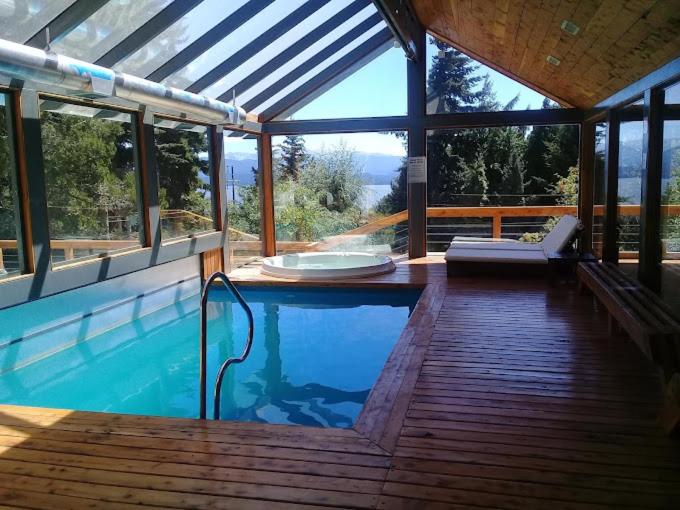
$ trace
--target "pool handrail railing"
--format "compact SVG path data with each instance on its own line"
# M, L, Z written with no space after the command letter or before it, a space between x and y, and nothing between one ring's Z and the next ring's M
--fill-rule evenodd
M249 328L246 343L241 356L228 358L220 365L215 384L213 406L213 416L216 420L220 419L221 388L224 375L230 365L243 362L248 356L252 347L254 331L254 319L251 309L241 294L224 272L216 271L205 282L201 293L200 310L200 349L199 412L199 418L206 419L206 409L207 345L207 303L209 291L213 282L219 279L230 290L245 312L248 319Z

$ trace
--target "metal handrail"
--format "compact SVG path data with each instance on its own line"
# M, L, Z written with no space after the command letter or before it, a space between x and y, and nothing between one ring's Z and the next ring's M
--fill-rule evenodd
M200 390L200 409L199 414L201 419L206 419L206 380L207 358L207 311L206 307L210 286L215 280L220 279L235 297L247 315L249 328L245 347L240 357L231 357L224 361L220 367L215 383L213 407L215 420L220 418L220 402L222 381L227 368L232 364L241 363L247 358L252 346L254 331L254 319L251 309L235 286L223 272L218 271L212 274L206 281L202 289L200 307L200 380L199 384Z

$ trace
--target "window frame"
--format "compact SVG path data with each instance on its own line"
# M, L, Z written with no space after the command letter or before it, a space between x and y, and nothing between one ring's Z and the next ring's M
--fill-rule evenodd
M148 243L150 235L146 227L147 223L146 216L148 214L144 195L142 165L139 155L139 150L141 145L140 136L137 128L140 111L134 109L100 102L93 100L81 99L55 94L38 92L38 108L42 116L40 101L46 100L70 105L128 114L130 118L134 170L137 213L139 217L139 245L132 247L92 256L63 261L56 264L50 259L50 270L58 271L75 266L109 258L127 255L150 247ZM50 234L47 241L50 254L52 250L52 236L50 231L49 216L47 204L44 204L48 220L47 229ZM44 149L41 138L40 144L44 158ZM47 182L43 169L44 186Z

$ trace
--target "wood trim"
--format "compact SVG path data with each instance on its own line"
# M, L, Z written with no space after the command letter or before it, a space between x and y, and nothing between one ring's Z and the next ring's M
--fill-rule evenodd
M223 250L221 247L210 250L204 252L200 255L201 259L201 272L203 281L205 281L215 272L219 271L224 272L224 263Z
M274 206L272 141L271 135L264 133L258 139L258 150L260 174L260 195L262 254L266 257L276 255L275 215Z

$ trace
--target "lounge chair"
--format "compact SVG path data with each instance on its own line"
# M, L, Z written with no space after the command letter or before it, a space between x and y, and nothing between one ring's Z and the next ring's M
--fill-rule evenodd
M487 273L496 270L505 271L508 265L512 265L513 270L522 269L528 272L542 272L548 264L548 260L551 254L561 252L571 245L580 227L580 221L572 215L564 215L540 243L524 243L511 240L455 237L446 253L447 272L451 275L470 271Z

